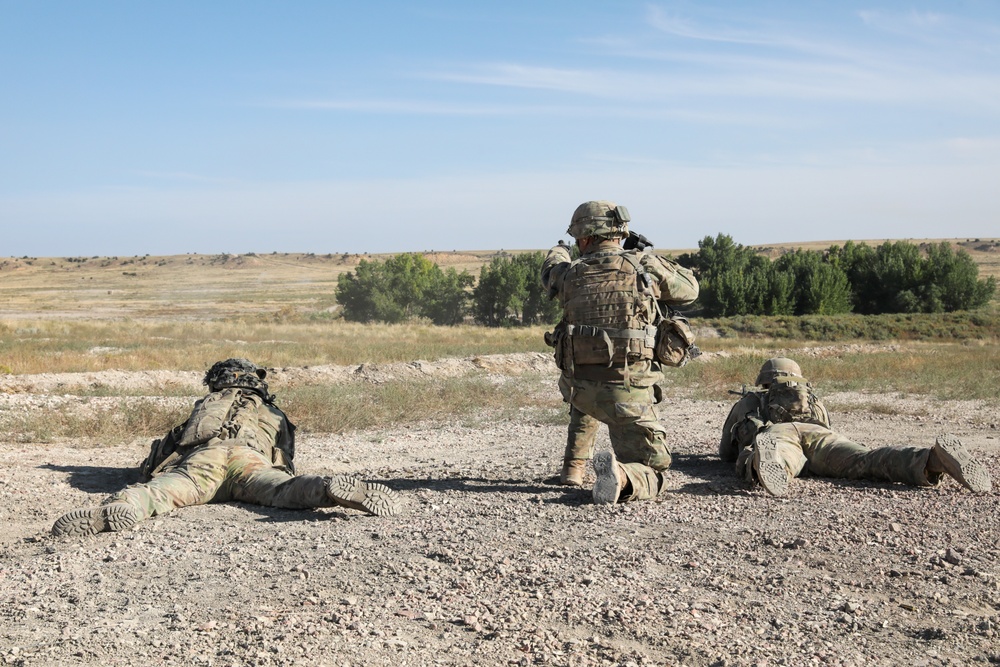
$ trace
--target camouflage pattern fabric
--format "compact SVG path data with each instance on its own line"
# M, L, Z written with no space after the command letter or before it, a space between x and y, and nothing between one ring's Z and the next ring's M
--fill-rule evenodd
M719 447L719 455L721 460L725 462L735 462L742 447L746 446L753 441L741 443L741 439L734 437L733 428L738 424L744 421L749 415L761 413L765 392L757 391L750 391L739 400L731 409L723 426Z
M933 486L941 476L936 474L934 480L930 479L926 471L931 448L926 447L904 446L871 449L827 428L813 424L793 422L770 425L763 430L776 439L778 446L778 455L792 478L807 472L815 476L848 479L860 479L876 481L898 482L914 486Z
M148 482L130 487L110 497L104 503L125 502L134 507L140 520L167 513L180 507L233 500L267 506L293 509L337 506L326 492L326 479L311 475L294 476L282 469L273 467L272 460L238 440L222 440L215 438L205 445L197 448L179 463Z
M742 449L751 445L759 427L767 425L771 422L792 421L775 414L778 410L769 410L768 400L772 397L770 389L756 389L748 392L732 407L723 426L719 446L719 458L725 462L735 462ZM831 424L829 414L822 402L812 392L810 387L809 392L811 413L807 420L828 428Z
M640 263L658 288L660 302L672 307L679 307L690 304L697 298L699 291L697 281L690 270L651 252L639 253ZM541 274L542 283L552 298L561 292L566 271L572 261L570 246L557 245L551 249L543 263ZM602 241L589 254L621 250L620 244L614 241Z
M659 422L652 397L652 388L629 387L619 384L581 380L563 380L572 385L571 408L571 421L567 447L567 458L591 458L597 429L601 423L607 424L610 438L616 457L625 470L632 490L624 492L619 501L654 499L661 489L660 476L656 473L669 467L672 458L666 443L666 428Z
M232 500L283 508L333 507L338 504L326 494L326 479L316 476L294 476L291 457L294 452L294 429L282 411L255 391L244 388L227 388L210 394L197 402L191 416L185 424L172 430L161 442L169 439L180 430L197 430L215 433L205 443L186 447L178 446L169 461L154 461L158 450L156 442L142 469L153 478L111 496L104 503L125 502L135 508L139 521L185 506ZM208 426L198 430L198 421L205 421L205 405L217 403L229 406L223 419L211 419Z
M562 372L559 387L565 401L570 404L570 420L566 449L566 459L592 459L597 430L602 422L607 425L614 453L630 481L618 500L642 500L656 497L662 489L662 477L658 472L670 466L671 458L666 442L666 429L658 420L654 404L654 387L663 377L659 364L648 358L608 368L605 364L581 364ZM650 278L652 291L661 303L672 306L684 306L698 297L698 283L690 271L650 252L637 253L640 265ZM552 248L544 261L541 274L542 284L552 298L561 295L571 263L570 248L561 245ZM587 255L622 250L618 241L601 241Z

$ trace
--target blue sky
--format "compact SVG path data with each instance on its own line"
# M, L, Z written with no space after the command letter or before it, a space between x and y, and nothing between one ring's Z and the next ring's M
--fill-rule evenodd
M573 208L588 199L613 199L629 207L634 226L663 248L695 247L699 239L722 232L745 244L810 240L1000 236L1000 2L669 2L507 1L183 2L0 0L0 256L61 256L249 252L377 252L548 247L564 236Z

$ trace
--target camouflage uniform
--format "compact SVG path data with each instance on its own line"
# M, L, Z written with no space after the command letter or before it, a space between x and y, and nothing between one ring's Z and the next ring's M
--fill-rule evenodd
M831 430L829 414L822 402L814 395L796 361L783 357L767 359L762 367L754 384L765 389L748 392L734 405L724 425L719 452L724 461L736 461L737 473L751 483L758 482L772 495L781 496L787 493L789 480L806 472L825 477L895 482L918 486L934 486L946 473L973 491L987 490L991 484L988 471L976 461L954 436L943 435L932 448L907 446L870 449Z
M901 446L870 449L822 426L805 423L792 422L769 425L756 435L754 447L742 450L736 468L749 480L758 480L771 495L785 495L789 480L806 472L823 477L894 482L923 487L937 485L946 473L974 492L988 491L991 487L990 475L984 466L974 459L954 436L946 435L939 437L934 447Z
M789 382L807 387L811 398L809 418L799 419L830 428L831 423L828 411L819 399L812 395L811 387L806 379L802 377L799 365L791 359L780 357L767 360L762 367L755 383L756 387L748 391L744 388L744 394L731 409L723 426L719 446L719 458L725 462L735 462L743 448L752 446L756 432L767 424L792 420L780 414L771 415L768 409L769 389L774 382Z
M654 404L655 385L663 378L660 366L653 358L652 342L658 310L656 301L671 307L689 304L698 297L698 284L691 271L648 251L624 250L619 239L628 233L624 223L607 238L598 235L577 262L571 260L570 248L561 244L551 249L542 266L541 281L551 297L560 299L565 313L552 341L562 374L558 384L564 400L570 404L570 420L564 459L564 478L573 465L582 484L582 467L594 454L595 440L600 423L607 424L619 472L627 478L618 500L641 500L655 497L663 486L660 471L670 466L671 458L666 442L666 430L659 421ZM576 296L594 286L587 283L587 266L609 266L609 275L633 274L632 282L613 286L597 298L609 300L582 312L575 304ZM573 230L584 207L609 217L616 208L612 202L589 202L579 207L568 232L579 239L592 234ZM628 322L615 320L606 313L626 312L615 299L628 301Z
M154 443L140 471L146 481L111 495L100 507L74 510L57 520L52 531L58 535L81 535L128 528L143 520L187 506L214 502L239 501L266 506L293 509L344 506L379 515L390 515L397 511L393 491L380 484L370 484L344 474L329 478L312 475L294 475L294 426L276 405L263 380L265 372L246 360L232 359L215 365L205 377L212 393L196 402L190 418Z

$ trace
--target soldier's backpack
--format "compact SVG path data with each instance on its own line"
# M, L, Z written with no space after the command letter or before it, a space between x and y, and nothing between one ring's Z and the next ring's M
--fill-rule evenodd
M805 380L784 377L776 379L772 382L763 398L763 406L766 413L766 420L773 423L794 422L814 423L830 429L830 420L829 415L825 407Z
M146 459L140 465L140 477L144 482L158 475L182 460L191 451L215 438L227 439L235 433L246 445L270 457L273 466L294 474L294 426L270 400L266 401L256 391L239 388L226 388L218 392L213 392L197 402L189 418L183 423L175 427L162 438L153 441Z

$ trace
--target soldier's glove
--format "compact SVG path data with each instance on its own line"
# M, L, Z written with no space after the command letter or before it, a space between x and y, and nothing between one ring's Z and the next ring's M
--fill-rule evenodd
M637 250L642 251L648 248L653 248L653 243L647 238L645 236L631 230L623 245L623 249L628 250L636 249Z

